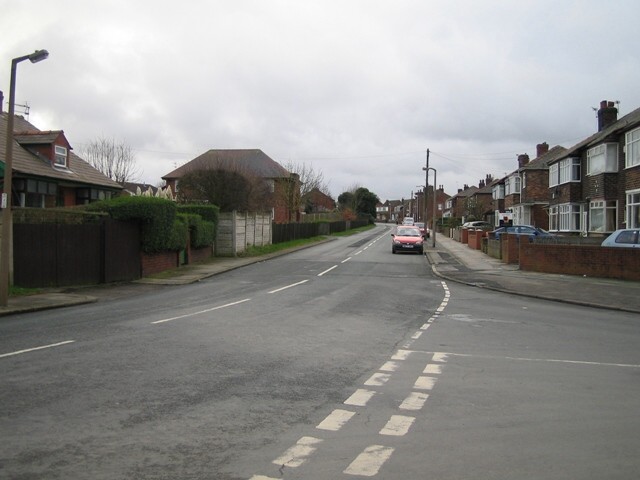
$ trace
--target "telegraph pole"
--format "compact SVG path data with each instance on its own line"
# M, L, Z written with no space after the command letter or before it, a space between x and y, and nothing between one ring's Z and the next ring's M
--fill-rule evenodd
M430 152L427 148L426 155L426 166L422 168L425 172L425 179L424 202L424 218L425 228L428 228L428 191L429 185L428 181L429 165L429 156Z

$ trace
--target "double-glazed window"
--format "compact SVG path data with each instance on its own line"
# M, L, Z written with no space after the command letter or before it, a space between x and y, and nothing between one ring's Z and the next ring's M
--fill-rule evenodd
M55 145L54 160L54 165L58 167L62 167L67 168L67 148L61 146Z
M580 204L563 204L561 205L554 206L549 209L549 226L551 231L580 231L582 211Z
M507 179L505 187L505 195L517 194L520 193L520 189L521 181L520 176L512 176Z
M587 175L593 175L618 171L618 144L611 143L596 146L587 151Z
M581 182L581 160L577 157L573 157L564 159L549 166L549 186L551 187L571 182Z
M633 191L627 192L626 197L626 228L630 229L633 228L640 228L640 190Z
M626 133L625 138L625 167L628 168L640 165L640 128L636 129Z
M498 184L492 188L492 197L495 201L496 200L504 199L505 195L505 185L503 184Z
M597 201L591 201L589 207L589 231L594 232L611 232L616 230L617 222L617 201L595 200Z

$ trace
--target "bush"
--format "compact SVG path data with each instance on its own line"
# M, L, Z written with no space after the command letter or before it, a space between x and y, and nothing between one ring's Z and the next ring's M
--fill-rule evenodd
M195 214L200 216L203 220L207 221L212 222L217 225L219 217L219 208L214 205L205 205L188 204L184 205L178 205L178 212L188 214Z
M178 219L188 227L190 234L190 243L192 248L199 248L213 245L215 239L216 225L214 222L205 220L198 214L178 213Z
M175 221L177 209L175 203L169 200L155 197L134 196L130 197L118 197L114 199L94 203L85 207L89 211L105 211L113 218L119 220L135 220L141 223L141 236L142 250L147 253L152 253L167 250L180 250L175 245L186 245L186 232L188 227L183 223ZM184 240L178 239L181 231L184 235Z

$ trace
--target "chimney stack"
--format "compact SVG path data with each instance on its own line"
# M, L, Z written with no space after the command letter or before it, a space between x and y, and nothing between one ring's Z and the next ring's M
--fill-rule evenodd
M481 189L485 187L485 181L481 179L479 182L479 188Z
M598 123L598 131L601 131L611 125L617 121L617 117L618 111L615 106L615 102L604 100L600 102L600 108L597 113Z
M518 167L521 168L528 164L529 162L529 157L527 153L518 155Z
M537 145L536 148L536 157L539 157L549 152L549 146L546 141L542 143Z
M4 96L2 91L0 91L0 113L4 112L3 111Z

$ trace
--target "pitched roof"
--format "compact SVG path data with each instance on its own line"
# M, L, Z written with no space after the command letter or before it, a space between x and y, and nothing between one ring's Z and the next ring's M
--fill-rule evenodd
M518 171L540 169L548 169L549 164L554 162L555 160L564 156L567 151L567 148L557 145L550 149L544 154L532 160L528 163L522 167L518 169Z
M19 174L55 179L60 182L67 182L79 184L87 184L119 190L123 189L120 185L103 174L77 155L69 151L69 168L57 168L53 166L50 160L27 148L15 141L12 156L12 167L14 175ZM28 136L30 144L45 143L45 139L52 138L57 138L61 131L47 132L42 132L20 116L14 116L14 132L19 132L18 137ZM6 133L8 125L8 113L4 112L0 115L0 160L4 163L4 156L6 149ZM37 143L31 143L31 139L36 139Z
M291 174L285 168L258 149L213 149L206 152L162 177L165 180L179 178L189 172L196 170L218 168L236 168L242 171L248 171L263 178L288 178Z

